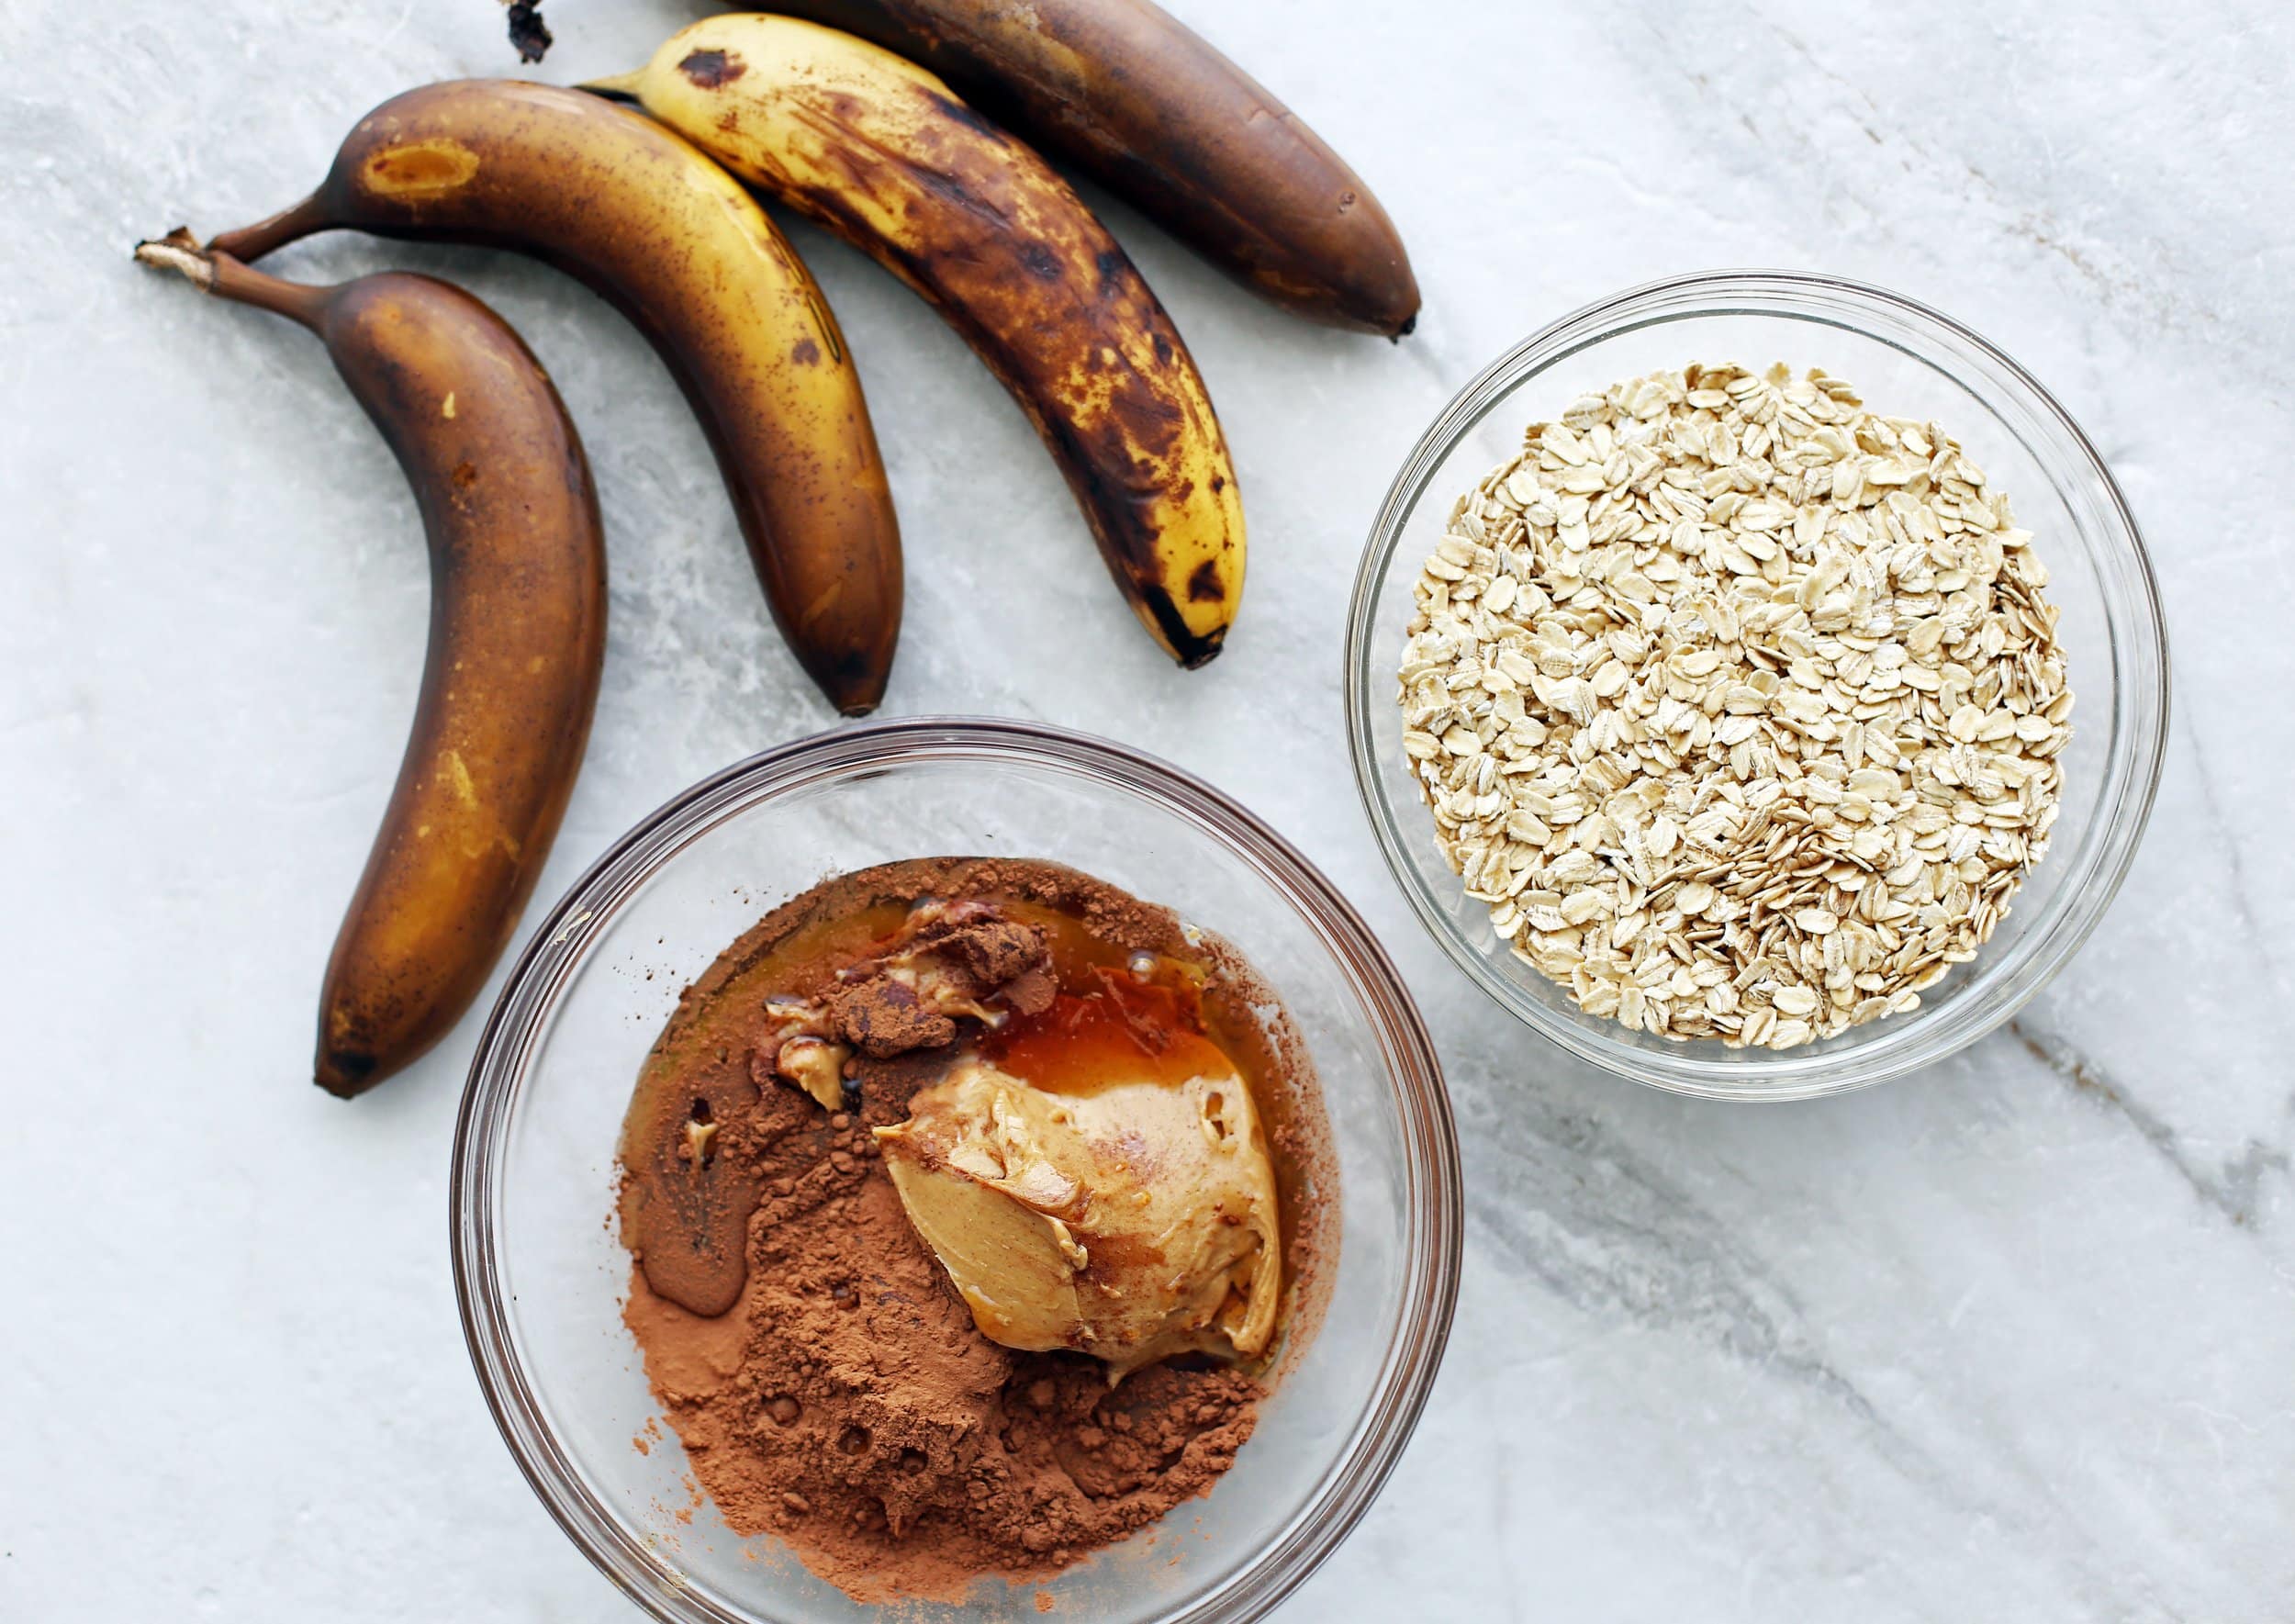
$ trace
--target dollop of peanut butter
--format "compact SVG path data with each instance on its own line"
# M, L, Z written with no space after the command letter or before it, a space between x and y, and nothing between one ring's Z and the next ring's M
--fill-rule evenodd
M1109 1077L1089 1092L1050 1092L972 1058L912 1098L907 1121L873 1130L905 1211L961 1294L983 1335L1016 1350L1078 1350L1106 1361L1112 1384L1137 1368L1186 1350L1245 1360L1264 1353L1273 1334L1282 1286L1278 1199L1272 1168L1248 1086L1229 1064L1177 1082Z

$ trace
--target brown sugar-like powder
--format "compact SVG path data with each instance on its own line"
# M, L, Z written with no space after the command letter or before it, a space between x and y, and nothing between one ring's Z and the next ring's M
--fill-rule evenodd
M739 1121L728 1121L718 1150L753 1167L761 1194L748 1226L745 1282L732 1311L704 1318L657 1294L635 1268L625 1317L700 1483L735 1532L778 1536L819 1576L861 1600L956 1600L982 1575L1037 1579L1142 1528L1210 1488L1251 1434L1264 1387L1251 1373L1201 1363L1150 1366L1111 1389L1100 1362L1079 1355L1018 1353L984 1338L901 1208L868 1130L904 1118L910 1095L939 1075L938 1058L857 1058L857 1100L830 1114L791 1087L768 1087ZM1116 890L1047 864L894 865L823 889L868 879L891 897L1035 891L1089 920L1092 933L1123 946L1170 950L1177 922ZM744 940L754 956L829 908L864 899L814 896L782 909ZM1313 1289L1317 1213L1286 1213L1293 1276ZM1287 1193L1287 1201L1313 1209L1321 1200L1312 1182Z

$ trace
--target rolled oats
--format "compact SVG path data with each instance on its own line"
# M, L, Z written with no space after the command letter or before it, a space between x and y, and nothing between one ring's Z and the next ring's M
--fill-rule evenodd
M1838 378L1695 365L1623 383L1528 430L1522 450L1459 501L1418 581L1399 674L1405 760L1434 813L1440 847L1516 955L1566 988L1581 1008L1657 1036L1784 1049L1920 1006L1920 993L1987 942L2054 825L2072 704L2043 566L2000 494L1939 426L1873 415Z

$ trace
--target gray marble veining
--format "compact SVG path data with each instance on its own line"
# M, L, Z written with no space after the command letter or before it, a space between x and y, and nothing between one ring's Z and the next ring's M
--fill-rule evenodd
M2282 476L2295 431L2293 19L2267 4L1616 5L1175 4L1349 155L1403 226L1427 299L1421 331L1395 348L1298 326L1231 288L1123 208L1107 214L1190 337L1233 440L1253 527L1249 599L1227 655L1183 678L1134 633L1031 431L937 319L855 253L796 230L856 348L910 541L911 612L889 709L1039 715L1131 741L1220 782L1294 837L1366 911L1413 981L1449 1063L1470 1175L1468 1270L1451 1355L1416 1441L1379 1505L1285 1618L2282 1620L2295 1612L2295 1242L2289 1239L2294 958L2295 558ZM128 245L183 220L213 230L298 196L357 111L422 79L515 70L487 0L0 2L0 441L10 575L0 602L0 801L12 1123L0 1140L0 1218L16 1257L0 1377L0 1617L621 1619L629 1612L547 1522L492 1431L462 1355L443 1245L445 1147L473 1029L352 1109L304 1082L318 969L397 761L427 610L414 511L394 467L306 337L136 271ZM2176 729L2150 839L2098 936L2018 1021L1944 1066L1867 1094L1802 1107L1737 1111L1637 1091L1548 1050L1480 998L1416 932L1364 830L1344 765L1338 644L1356 548L1391 471L1441 402L1500 348L1587 299L1660 274L1731 263L1828 269L1905 289L1997 339L2056 392L2111 460L2153 546L2176 648ZM625 323L563 278L506 257L329 238L282 262L315 278L400 263L464 279L527 334L586 430L612 537L611 648L590 757L542 890L552 895L626 824L702 772L825 722L768 627L700 437L662 369ZM668 0L553 0L554 80L626 67L693 9Z

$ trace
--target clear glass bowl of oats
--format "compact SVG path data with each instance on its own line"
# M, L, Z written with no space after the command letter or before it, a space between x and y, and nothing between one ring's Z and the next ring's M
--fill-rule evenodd
M1568 316L1497 359L1440 413L1395 476L1363 553L1349 609L1345 695L1354 773L1383 851L1419 919L1466 974L1529 1026L1606 1070L1678 1092L1735 1100L1799 1099L1869 1085L1942 1058L2010 1017L2076 952L2108 908L2144 832L2162 764L2170 700L2162 610L2141 536L2110 473L2073 420L2014 359L1953 319L1891 292L1819 274L1739 270L1685 276L1627 291ZM1986 618L2008 617L2009 657L1974 642ZM1974 588L1948 566L1982 532ZM2055 613L2022 655L2018 615ZM1510 475L1532 424L1562 424ZM1667 389L1620 388L1670 372Z

